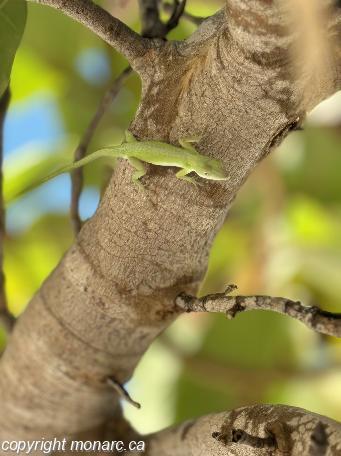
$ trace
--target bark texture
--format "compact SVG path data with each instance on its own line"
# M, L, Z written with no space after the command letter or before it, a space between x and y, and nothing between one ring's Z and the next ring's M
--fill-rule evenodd
M227 183L205 182L203 186L195 187L176 179L174 170L150 166L148 175L142 179L146 190L143 194L131 185L131 167L122 161L115 171L95 216L85 224L74 244L32 300L18 322L0 364L0 440L27 439L72 435L92 430L95 439L117 412L117 397L107 384L107 377L113 377L121 383L127 380L152 341L182 312L174 301L181 290L193 295L205 272L211 243L225 219L235 195L256 165L292 130L298 127L307 111L340 88L341 78L340 49L341 10L335 10L325 25L331 44L330 65L312 79L307 74L296 72L292 50L300 38L290 29L288 16L282 2L267 0L227 0L225 8L202 23L197 32L184 42L167 42L157 39L140 38L89 1L37 0L63 11L88 26L124 54L141 77L143 86L141 102L130 130L140 139L151 138L176 143L181 136L201 136L198 149L202 153L222 160L230 179ZM151 454L167 455L232 454L245 455L258 454L339 454L325 451L318 453L299 443L286 453L279 447L270 453L266 447L249 450L247 444L234 446L224 442L226 414L215 418L203 418L187 433L193 437L185 442L185 451L178 446L173 452L151 450ZM252 408L237 413L234 424L244 432L243 439L268 439L264 429L273 414L283 415L284 422L294 426L298 418L305 427L304 414L291 408L273 409ZM163 445L162 440L168 438L166 432L154 445ZM211 432L220 432L221 438L212 439ZM245 413L250 413L250 426L245 419ZM307 415L313 426L317 425L311 415ZM255 421L258 427L255 435L252 425Z
M299 302L290 300L286 298L265 296L258 295L254 296L229 296L229 293L234 290L237 286L230 285L224 293L218 293L209 295L199 298L181 293L176 299L176 304L186 312L211 312L223 313L230 319L236 317L239 313L251 310L266 310L276 312L296 319L300 321L308 327L323 334L341 338L341 314L324 311L315 306L304 306Z
M219 456L253 456L257 455L272 456L296 455L319 456L341 456L341 425L333 420L293 407L258 405L238 409L231 412L206 416L194 421L185 423L178 427L168 429L149 438L147 456L204 456L208 454ZM200 435L200 445L197 439Z

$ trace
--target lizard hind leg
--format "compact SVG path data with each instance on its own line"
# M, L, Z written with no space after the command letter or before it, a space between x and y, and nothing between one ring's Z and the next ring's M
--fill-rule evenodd
M137 140L133 134L128 130L126 130L125 133L125 141L123 142L129 143L136 142Z
M128 160L135 170L133 173L132 178L132 182L139 187L140 190L144 190L144 185L140 182L140 178L144 176L147 172L143 162L133 157L129 157Z

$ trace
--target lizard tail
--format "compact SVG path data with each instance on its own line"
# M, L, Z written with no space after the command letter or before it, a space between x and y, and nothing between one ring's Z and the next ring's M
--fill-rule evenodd
M95 160L106 157L115 158L114 148L105 148L97 151L93 153L88 155L80 160L69 164L59 168L55 171L40 179L28 186L24 188L19 192L11 198L10 202L15 200L24 194L36 188L42 184L64 173L70 172L78 168L82 167Z

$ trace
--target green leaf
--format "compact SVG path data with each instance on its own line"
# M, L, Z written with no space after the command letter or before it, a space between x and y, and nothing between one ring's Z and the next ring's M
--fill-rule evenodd
M0 96L3 94L7 87L15 54L20 43L24 30L26 21L27 11L26 0L0 0Z
M70 142L72 146L67 143L52 153L47 153L42 150L37 149L37 146L27 146L24 150L12 155L6 159L4 166L4 199L7 205L12 203L18 194L24 194L34 188L46 176L60 167L68 164L71 160L69 151L73 150L75 146Z

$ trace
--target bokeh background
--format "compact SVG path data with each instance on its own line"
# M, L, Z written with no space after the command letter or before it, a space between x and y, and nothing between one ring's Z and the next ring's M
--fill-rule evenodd
M81 26L46 7L30 5L27 28L13 68L12 81L12 101L5 128L5 194L7 201L7 233L5 249L6 286L11 310L18 315L73 241L68 215L70 181L68 176L61 176L11 203L13 195L64 162L71 160L76 144L94 112L101 96L126 65L125 60ZM239 285L239 294L270 294L301 300L308 305L315 304L331 311L341 311L341 92L311 113L302 132L294 132L278 150L260 164L240 193L226 223L214 242L207 274L200 294L222 291L229 282ZM132 396L144 406L140 412L124 404L127 416L143 432L155 431L175 422L208 413L260 402L292 404L341 420L341 342L333 338L319 336L298 323L282 316L264 312L249 312L229 321L221 315L190 315L180 318L148 351L128 386ZM91 145L90 152L103 145L118 143L133 116L139 100L140 84L137 76L131 75L104 119ZM81 203L82 217L93 215L110 172L106 164L96 163L85 170L86 186ZM107 0L100 3L135 29L140 30L136 0ZM187 11L198 16L211 15L222 5L222 1L189 0ZM169 37L181 39L196 29L190 21L182 20L180 25ZM5 344L4 334L0 331L0 346Z

